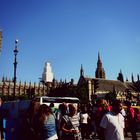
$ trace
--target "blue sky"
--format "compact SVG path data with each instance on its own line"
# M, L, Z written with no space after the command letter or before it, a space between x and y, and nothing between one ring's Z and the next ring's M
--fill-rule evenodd
M121 68L125 80L127 76L130 81L132 72L135 79L140 72L140 14L140 0L11 0L0 0L0 27L3 31L2 50L0 57L0 77L5 76L9 78L13 78L13 66L14 56L13 52L15 45L15 39L19 40L18 48L19 52L17 57L18 61L17 70L17 81L38 82L42 74L45 62L51 62L52 70L57 80L63 79L69 81L72 77L76 81L79 79L81 63L83 65L86 77L95 77L95 71L97 66L98 50L100 53L101 57L104 69L105 69L107 79L116 79Z

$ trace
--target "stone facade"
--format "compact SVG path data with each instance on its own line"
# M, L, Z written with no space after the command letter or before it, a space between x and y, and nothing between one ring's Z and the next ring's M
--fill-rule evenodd
M37 83L39 84L29 82L29 83L26 82L22 83L20 82L16 84L16 89L15 96L27 95L30 94L30 93L36 95L34 96L41 95L46 95L48 90L47 87L40 83ZM14 94L14 83L12 81L2 80L0 83L0 95L8 95L10 96Z
M132 82L129 82L128 79L125 81L123 79L123 75L121 69L120 71L117 78L116 79L118 80L108 80L104 78L106 78L104 69L102 65L102 61L101 60L99 52L98 54L97 66L95 74L95 78L93 77L91 78L84 76L84 71L83 66L81 66L80 73L80 78L79 78L77 86L80 87L85 86L86 84L87 89L88 89L86 94L89 98L89 100L92 100L92 98L95 94L97 98L105 98L105 96L109 93L115 93L117 98L121 100L128 100L126 99L131 97L131 99L129 100L138 100L140 92L140 84L136 84L139 83L139 75L136 77L138 77L136 82L135 83L133 76L132 78ZM129 95L130 93L131 95Z

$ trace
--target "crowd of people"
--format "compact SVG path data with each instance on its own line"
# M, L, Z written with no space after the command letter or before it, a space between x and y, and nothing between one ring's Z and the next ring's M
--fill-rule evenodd
M131 103L127 101L128 102L123 103L119 100L114 100L111 105L104 99L99 99L95 105L90 103L77 105L78 104L68 104L64 103L60 104L57 109L52 102L49 106L45 104L40 105L37 101L33 100L23 118L22 132L21 137L25 140L79 140L90 139L94 140L95 137L97 137L101 140L124 140L127 135L128 131L131 132L132 140L137 140L137 135L136 135L138 124L140 124L140 109L135 110L131 107ZM122 106L126 106L125 108ZM1 129L2 131L2 127L0 127Z

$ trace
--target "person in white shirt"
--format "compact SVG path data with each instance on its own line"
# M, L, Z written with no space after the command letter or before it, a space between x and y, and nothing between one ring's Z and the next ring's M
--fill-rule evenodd
M103 117L100 124L101 130L102 132L103 130L102 140L124 140L124 118L120 112L122 110L122 106L121 101L117 100L115 100L112 105L112 110L103 116Z
M90 118L88 112L87 114L87 110L86 106L83 106L81 109L80 117L81 121L80 120L81 125L81 129L82 139L88 138L89 136L89 131L88 133L89 129L89 126L88 121Z

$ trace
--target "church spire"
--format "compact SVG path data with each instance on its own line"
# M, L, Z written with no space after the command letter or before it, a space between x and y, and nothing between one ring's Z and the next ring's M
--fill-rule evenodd
M104 69L102 65L101 56L100 58L100 53L98 51L98 57L97 66L95 74L96 79L97 78L101 78L105 79L105 73Z
M121 69L120 72L118 75L117 80L121 80L119 81L124 82L122 71Z
M80 75L80 76L84 76L84 72L82 64L81 63Z
M131 80L132 78L132 82L134 82L134 77L132 72Z
M140 80L139 75L138 73L137 75L137 81L139 81Z
M102 63L99 51L98 54L98 59L97 64L97 68L101 68L102 70Z
M98 61L101 61L100 54L98 51Z

